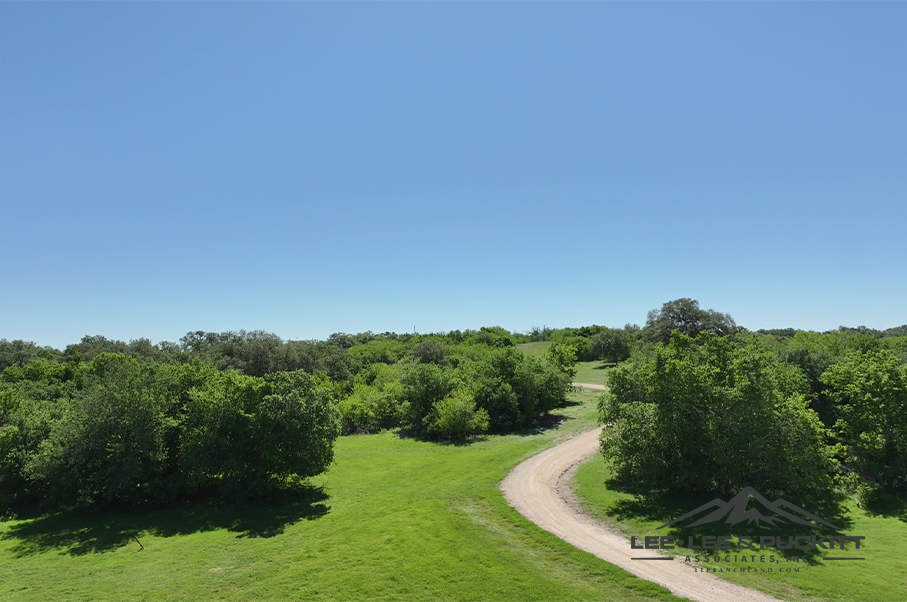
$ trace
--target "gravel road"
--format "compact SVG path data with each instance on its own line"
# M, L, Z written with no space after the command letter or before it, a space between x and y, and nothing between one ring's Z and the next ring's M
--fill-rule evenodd
M636 557L649 557L657 555L654 550L633 550L627 537L615 529L597 521L582 512L568 484L579 464L598 453L598 441L602 428L597 428L535 455L515 467L503 481L500 486L509 504L531 521L572 545L620 567L639 577L662 585L676 595L702 602L777 602L776 598L720 579L709 573L695 572L680 559L658 561L630 559ZM574 385L604 390L602 385Z

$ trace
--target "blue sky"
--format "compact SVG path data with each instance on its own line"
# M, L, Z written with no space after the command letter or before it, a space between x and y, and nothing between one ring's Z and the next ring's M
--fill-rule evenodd
M842 324L887 327L907 322L907 77L906 3L822 3L505 3L41 4L0 4L0 231L0 337L63 346L87 334L174 341L189 330L266 329L288 338L322 338L333 332L443 330L497 324L517 331L537 326L643 323L647 311L677 297L691 296L751 327L834 328Z

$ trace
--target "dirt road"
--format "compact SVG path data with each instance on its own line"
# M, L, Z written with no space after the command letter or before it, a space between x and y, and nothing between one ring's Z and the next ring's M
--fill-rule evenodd
M598 452L598 439L602 428L597 428L540 453L517 465L502 482L500 486L509 504L534 523L569 543L623 568L637 576L660 584L676 595L702 602L777 602L776 598L727 582L707 573L695 572L680 559L658 561L652 560L632 560L633 557L649 557L657 555L654 550L631 550L629 539L614 529L592 519L581 511L568 485L578 465Z
M599 390L603 391L608 389L605 385L592 383L579 383L573 382L572 385L576 387L594 390Z

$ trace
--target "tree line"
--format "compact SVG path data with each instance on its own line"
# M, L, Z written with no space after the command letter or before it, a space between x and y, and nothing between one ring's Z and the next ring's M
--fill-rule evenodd
M438 439L457 439L521 428L565 402L569 384L568 373L555 365L524 355L514 347L519 338L498 327L430 335L336 334L324 341L285 341L268 332L190 332L177 343L152 344L146 339L124 342L89 336L61 351L19 341L0 341L0 510L40 505L59 506L168 504L203 499L233 499L264 496L325 471L332 460L334 442L339 435L397 429L402 435Z
M904 363L907 359L907 326L881 331L860 327L820 333L783 329L748 332L726 314L701 308L693 299L677 299L648 314L645 325L610 328L598 325L514 333L499 327L431 334L337 333L322 341L289 341L263 331L190 332L177 342L119 341L92 335L59 351L22 341L0 340L0 509L35 505L148 504L262 496L324 471L330 463L337 436L394 429L404 436L449 440L519 429L530 425L565 402L576 361L596 360L620 364L610 372L611 391L600 403L601 418L614 427L605 430L601 447L622 478L654 486L723 491L746 485L778 492L838 484L866 498L907 487L907 428ZM542 340L552 342L542 360L519 352L517 344Z

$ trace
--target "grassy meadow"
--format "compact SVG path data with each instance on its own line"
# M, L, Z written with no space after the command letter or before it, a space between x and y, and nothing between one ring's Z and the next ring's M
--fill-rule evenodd
M595 394L577 391L548 427L511 435L491 436L467 445L448 445L400 438L390 433L342 437L337 441L335 461L328 472L312 479L312 487L284 503L240 507L214 506L108 514L80 513L0 522L0 601L86 600L339 600L362 599L399 600L675 600L664 588L639 579L565 543L533 525L508 506L496 486L513 465L556 442L595 426Z
M577 362L576 367L576 375L574 379L575 382L600 384L606 384L607 380L607 369L614 365L601 361L592 361L588 362ZM516 347L528 355L539 358L544 358L546 350L552 344L549 342L535 342L521 344Z
M907 541L907 505L897 504L871 514L859 508L852 502L844 500L837 509L837 514L829 515L815 509L820 516L834 517L833 523L842 526L846 535L862 535L866 537L857 551L851 543L846 550L830 550L824 555L866 557L865 561L822 561L822 554L814 555L809 564L799 563L761 564L725 563L696 566L723 567L779 567L800 566L800 572L763 574L751 573L715 573L719 576L787 600L804 601L893 602L907 600L907 561L904 556L904 546ZM714 496L695 499L679 496L658 500L648 499L622 491L611 480L611 471L600 454L580 467L571 485L582 504L593 516L617 526L625 533L640 537L650 535L669 535L686 536L688 532L679 530L675 532L656 531L657 527L711 500ZM741 524L729 531L724 525L715 528L722 533L747 534L759 533L758 529ZM675 549L677 555L696 555L696 550ZM755 550L756 555L778 553L773 550Z

